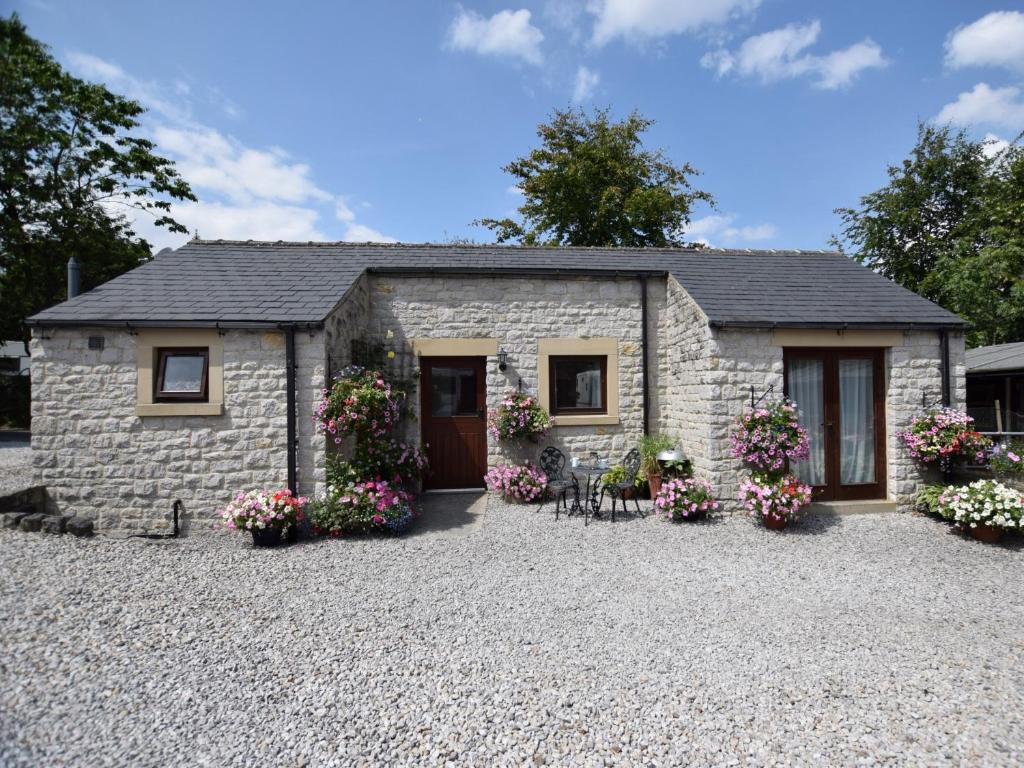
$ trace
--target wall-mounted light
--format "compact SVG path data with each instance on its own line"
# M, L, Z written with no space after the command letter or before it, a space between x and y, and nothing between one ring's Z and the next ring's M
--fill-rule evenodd
M498 363L498 369L501 371L505 371L507 368L508 352L502 348L498 351L497 355Z

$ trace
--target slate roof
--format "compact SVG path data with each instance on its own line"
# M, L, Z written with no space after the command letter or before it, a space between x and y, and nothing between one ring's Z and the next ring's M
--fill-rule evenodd
M1024 342L1018 342L974 348L966 352L967 373L985 373L1024 370Z
M454 271L470 274L522 270L556 272L636 273L639 269L652 274L671 273L687 289L714 325L805 327L962 327L963 320L839 254L826 252L665 249L588 248L535 248L493 245L481 246L272 242L195 240L80 296L33 316L30 325L147 324L314 323L323 321L364 270Z

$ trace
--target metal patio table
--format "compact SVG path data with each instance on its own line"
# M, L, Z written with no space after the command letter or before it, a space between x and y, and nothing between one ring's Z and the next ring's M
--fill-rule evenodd
M574 497L573 503L569 514L583 512L587 518L591 513L596 517L600 516L600 500L601 476L609 471L610 467L591 464L581 464L574 467L570 467L570 471L578 481L582 480L582 476L586 476L585 490L581 491L584 486L583 482L576 482L577 491Z

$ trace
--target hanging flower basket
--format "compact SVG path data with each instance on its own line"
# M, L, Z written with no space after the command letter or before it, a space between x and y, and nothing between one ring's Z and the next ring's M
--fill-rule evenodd
M731 437L733 455L757 471L764 472L780 472L785 469L787 460L799 461L810 457L807 431L799 424L796 404L789 399L747 409L737 422L736 429Z
M916 417L908 430L897 433L897 437L906 447L912 457L923 465L937 465L944 474L950 476L956 462L969 459L978 463L984 463L992 442L974 429L974 419L964 412L949 408L928 411Z
M389 434L398 423L406 393L393 389L381 372L365 369L358 366L349 366L338 375L331 388L322 390L322 398L314 413L314 420L318 432L326 434L339 444L344 436L353 435L359 438L379 438Z
M546 411L540 406L536 398L525 393L513 391L506 394L498 408L488 416L488 431L494 440L519 440L526 439L537 441L549 432L553 421Z

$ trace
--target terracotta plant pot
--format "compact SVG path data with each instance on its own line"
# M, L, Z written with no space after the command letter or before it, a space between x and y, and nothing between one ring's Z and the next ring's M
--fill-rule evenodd
M276 527L269 527L261 529L255 528L251 529L254 545L257 547L275 547L280 545L283 541L282 530Z
M762 517L765 527L772 530L781 530L787 527L790 521L786 517L777 515L767 515Z
M648 485L649 483L651 497L654 498L660 491L662 480L662 475L652 474L648 476Z
M969 528L970 534L974 539L985 543L997 543L1000 539L1003 533L1003 529L997 527L985 525L977 525L977 526Z
M623 490L622 495L623 500L633 500L635 496L636 492L635 488L629 488Z

